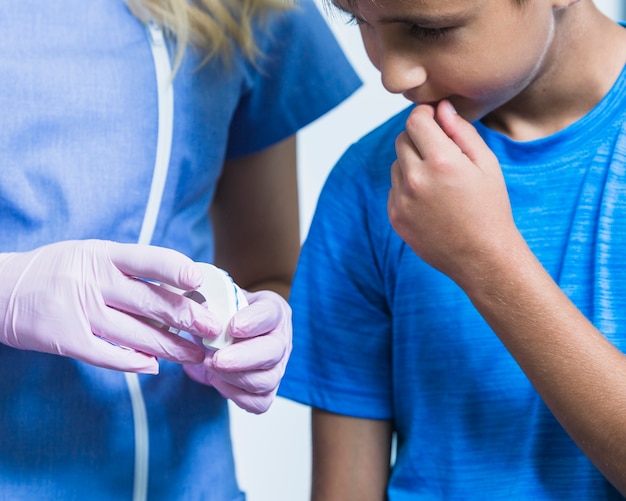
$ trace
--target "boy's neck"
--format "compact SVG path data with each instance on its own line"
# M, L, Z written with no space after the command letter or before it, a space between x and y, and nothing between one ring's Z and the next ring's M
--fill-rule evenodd
M485 125L518 141L528 141L548 136L570 125L584 116L607 94L619 76L626 62L626 29L601 14L591 2L582 2L564 12L557 22L554 42L541 73L523 92L507 103L485 116L482 120Z

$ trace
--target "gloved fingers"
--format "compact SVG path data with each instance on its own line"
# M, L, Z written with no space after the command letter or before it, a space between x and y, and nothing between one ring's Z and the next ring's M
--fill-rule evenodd
M234 372L271 369L282 361L284 361L291 352L291 343L286 341L284 337L272 333L236 342L216 352L211 358L211 367L221 372Z
M271 369L265 370L246 371L238 372L222 372L211 367L210 362L205 361L205 365L207 372L222 381L247 393L263 395L276 390L279 385L284 372L283 367L277 365Z
M193 380L201 384L206 385L210 385L209 379L210 379L205 366L202 362L198 364L189 364L183 365L184 372Z
M118 310L124 311L179 330L185 331L200 337L214 338L220 333L222 327L215 316L205 307L186 297L149 282L131 277L120 276L110 284L103 284L102 294L107 305Z
M160 358L182 364L191 363L200 363L204 358L205 354L203 349L195 343L180 336L169 332L164 328L160 328L140 319L109 307L104 315L97 315L90 321L92 332L103 339L122 346Z
M285 300L277 294L271 291L266 291L252 292L244 291L249 304L244 308L235 313L231 321L231 333L234 338L250 338L269 333L276 330L282 324L291 322L291 309Z
M14 348L40 351L46 353L74 358L90 364L109 369L150 374L156 374L159 370L158 361L153 356L120 346L116 346L92 333L87 317L83 317L80 311L62 311L57 302L52 301L45 304L43 310L36 313L15 309L12 313L17 324L22 324L22 314L27 314L30 322L27 331L18 333L13 329L8 332L5 342ZM74 323L68 324L63 320L68 316L74 319Z
M274 400L277 390L277 388L267 393L250 393L243 389L231 384L215 375L210 375L208 383L218 390L221 395L231 400L239 407L249 412L256 414L260 414L266 412L269 408Z
M64 355L78 359L90 364L104 368L120 371L147 374L158 374L159 370L158 360L153 356L124 347L114 345L103 339L100 339L94 336L95 339L91 348L93 348L87 352L76 353L68 352Z
M1 315L3 319L0 341L11 346L73 357L99 366L136 372L158 372L158 362L155 356L181 363L198 363L204 359L204 351L195 344L139 319L144 316L151 317L151 308L156 314L152 320L200 335L207 332L213 334L211 313L194 302L164 291L142 279L160 280L188 290L202 283L202 273L197 264L178 252L156 247L89 240L60 242L39 248L31 252L4 255L2 297L6 299ZM176 301L185 301L179 316Z
M258 371L254 373L243 373L221 374L210 369L210 361L213 356L209 355L203 364L184 365L184 372L193 380L201 384L213 386L223 397L231 400L242 409L258 414L264 412L269 408L275 397L284 369L276 368L272 371Z
M125 275L148 279L166 283L184 290L189 290L197 288L202 284L203 276L202 271L196 263L183 254L172 249L148 245L136 244L127 244L112 242L107 242L107 248L110 260Z

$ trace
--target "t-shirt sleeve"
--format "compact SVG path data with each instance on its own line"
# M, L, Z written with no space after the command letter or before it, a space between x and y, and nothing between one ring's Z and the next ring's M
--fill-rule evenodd
M361 80L350 64L316 5L312 0L301 0L294 9L274 15L268 24L259 26L257 41L261 54L255 63L247 63L247 76L241 98L231 124L227 156L236 157L251 154L290 136L336 106L352 94L361 84Z
M388 419L391 415L391 325L381 253L384 249L376 248L372 242L381 240L373 236L382 225L387 186L377 195L372 193L372 184L365 179L364 163L352 148L347 151L331 173L322 191L297 270L290 301L293 311L294 347L286 373L278 392L281 396L335 413L374 419Z

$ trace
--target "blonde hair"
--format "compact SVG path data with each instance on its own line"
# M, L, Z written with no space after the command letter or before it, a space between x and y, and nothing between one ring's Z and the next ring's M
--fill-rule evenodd
M230 61L234 47L239 48L246 57L253 61L259 54L252 27L255 19L262 19L269 11L286 10L292 6L294 0L126 0L129 7L135 16L145 22L151 19L164 28L176 38L177 44L174 71L178 68L186 47L190 44L199 48L205 53L205 62L214 57L222 57L226 63Z

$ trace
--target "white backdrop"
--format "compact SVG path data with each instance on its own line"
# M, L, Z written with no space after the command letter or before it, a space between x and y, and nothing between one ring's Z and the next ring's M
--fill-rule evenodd
M240 485L247 493L249 501L305 501L309 500L310 478L310 417L308 408L279 398L268 412L260 416L251 415L231 405L234 448ZM338 108L303 130L299 135L299 174L302 238L306 235L315 206L318 194L329 171L348 145L408 104L402 97L388 94L381 86L378 74L367 59L356 26L346 26L339 16L331 15L328 19L329 24L350 60L364 82L363 87ZM626 0L596 0L596 4L616 20L626 18Z

